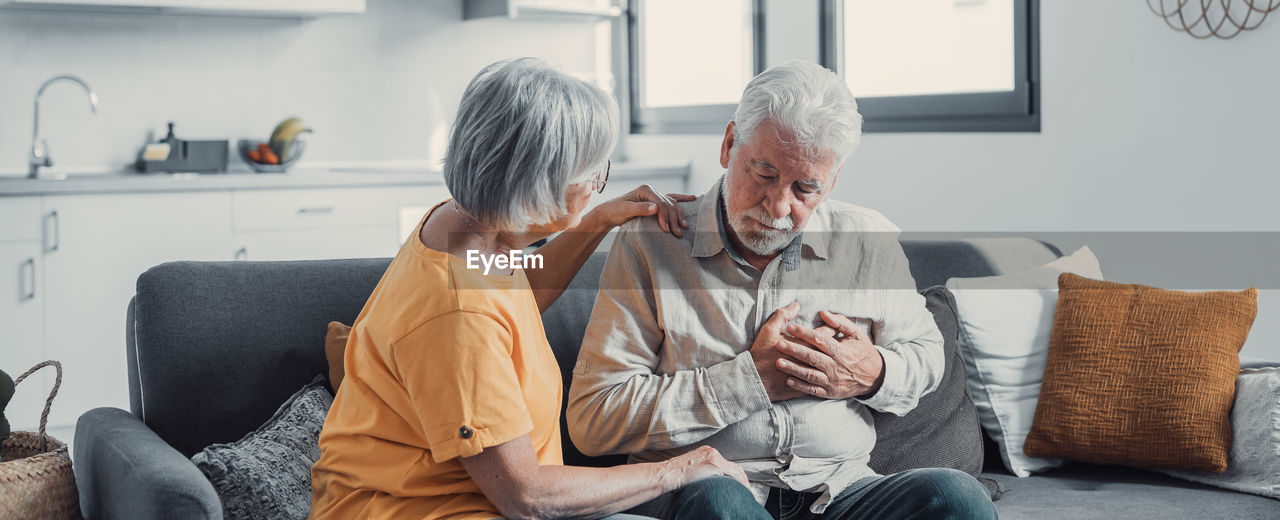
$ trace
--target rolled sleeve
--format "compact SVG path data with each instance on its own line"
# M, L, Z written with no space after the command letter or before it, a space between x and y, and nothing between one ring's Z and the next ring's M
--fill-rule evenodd
M395 368L412 404L433 460L438 463L457 457L469 457L481 453L486 448L506 443L532 431L533 426L512 358L512 335L502 324L490 316L476 312L456 311L434 318L394 344L393 349Z
M905 364L901 357L896 352L882 347L876 346L884 361L884 376L882 384L876 392L867 398L857 399L861 403L878 411L891 411L902 407L906 397L910 395L910 386L907 381Z
M722 416L731 417L744 417L754 412L766 409L772 404L755 365L754 360L749 351L740 354L731 360L714 365L707 369L709 382Z
M528 414L522 416L516 415L507 419L502 419L487 427L467 427L471 430L469 438L463 438L460 432L462 425L450 432L435 432L435 437L445 439L431 444L430 452L433 460L438 463L457 457L465 458L477 455L487 448L504 444L531 432L533 427L532 422Z

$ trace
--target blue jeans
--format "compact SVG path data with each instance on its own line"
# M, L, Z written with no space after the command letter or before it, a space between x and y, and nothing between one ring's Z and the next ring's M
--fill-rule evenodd
M767 512L756 500L750 490L736 480L726 477L714 477L695 482L675 491L661 496L625 512L628 514L665 520L703 519L746 520L772 520Z
M926 468L906 471L887 476L868 477L857 481L841 492L828 506L823 514L811 513L810 507L820 494L800 492L773 488L767 501L766 508L772 517L781 520L922 519L997 519L998 515L986 488L969 474L954 469Z

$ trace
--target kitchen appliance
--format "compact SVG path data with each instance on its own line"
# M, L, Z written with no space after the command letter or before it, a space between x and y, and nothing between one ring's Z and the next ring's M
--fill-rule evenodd
M177 138L174 133L175 122L168 122L168 135L160 142L146 145L140 153L135 166L139 173L162 172L226 173L229 159L229 140L186 140ZM166 145L168 149L167 154L163 153Z

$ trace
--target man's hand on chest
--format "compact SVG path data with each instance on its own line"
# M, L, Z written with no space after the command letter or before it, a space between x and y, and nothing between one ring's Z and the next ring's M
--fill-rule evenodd
M816 329L794 324L786 326L786 336L777 348L783 356L776 362L778 370L788 375L785 382L787 388L820 398L831 399L865 398L875 394L883 383L885 369L883 357L872 342L870 337L845 316L822 310L819 315L826 324Z

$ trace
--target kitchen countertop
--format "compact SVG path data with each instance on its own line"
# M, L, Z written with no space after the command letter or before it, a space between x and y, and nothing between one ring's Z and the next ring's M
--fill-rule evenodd
M99 174L73 174L60 179L51 178L29 179L18 177L0 177L0 197L48 195L120 193L213 191L230 190L366 187L443 185L442 171L420 168L343 166L345 167L304 167L289 173L258 174L249 172L233 172L222 174L143 174L121 173ZM613 164L609 180L668 178L688 179L690 172L690 161L639 161Z

